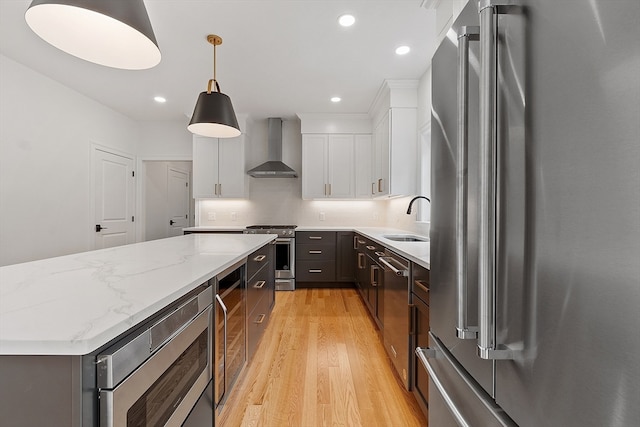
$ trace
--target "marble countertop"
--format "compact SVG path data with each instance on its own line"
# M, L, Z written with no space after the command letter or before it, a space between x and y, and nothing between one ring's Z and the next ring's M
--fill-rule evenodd
M31 262L0 267L0 355L81 355L90 353L171 303L275 238L276 235L214 234L190 234L182 236L81 253Z

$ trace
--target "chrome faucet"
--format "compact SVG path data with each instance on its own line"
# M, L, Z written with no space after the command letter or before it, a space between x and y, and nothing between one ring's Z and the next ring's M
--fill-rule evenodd
M430 200L428 197L422 196L415 196L410 202L408 208L406 212L407 215L411 214L412 206L414 202L418 199L424 199L428 201L430 204Z

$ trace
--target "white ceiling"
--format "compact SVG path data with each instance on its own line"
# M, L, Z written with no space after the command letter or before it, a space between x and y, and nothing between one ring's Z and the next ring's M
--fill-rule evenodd
M208 33L223 37L223 44L217 48L217 77L222 91L231 97L236 113L248 114L255 118L291 117L298 113L366 113L384 79L419 79L426 69L435 46L435 12L421 7L421 0L145 0L146 5L162 55L161 63L153 69L137 71L115 70L83 61L62 52L44 42L29 29L23 18L31 0L0 0L0 52L5 55L136 120L184 120L191 115L198 93L204 90L213 73L213 47L205 40ZM349 12L358 19L353 27L343 28L337 24L338 15ZM413 49L408 55L399 56L394 53L395 48L404 43ZM167 104L156 104L153 99L157 94L167 98ZM343 100L339 105L329 102L331 96L340 96Z

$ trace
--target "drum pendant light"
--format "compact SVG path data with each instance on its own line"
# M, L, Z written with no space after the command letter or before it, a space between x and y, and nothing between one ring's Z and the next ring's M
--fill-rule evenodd
M187 128L191 132L198 135L217 138L225 138L236 137L241 134L235 113L230 98L226 95L220 92L220 87L216 79L216 46L222 44L222 39L216 35L208 35L206 40L214 46L213 79L208 80L208 86L207 91L200 93L190 122Z
M33 0L25 14L25 19L30 28L40 37L52 45L76 57L98 64L119 69L138 70L152 68L160 62L161 55L143 0Z

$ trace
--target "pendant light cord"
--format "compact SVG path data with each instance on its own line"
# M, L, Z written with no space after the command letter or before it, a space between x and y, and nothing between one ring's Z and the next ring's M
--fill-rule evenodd
M214 48L213 61L213 79L208 80L208 86L207 93L210 94L212 90L212 84L215 83L215 89L217 92L221 92L220 89L219 85L216 78L216 45L217 44L213 43Z

